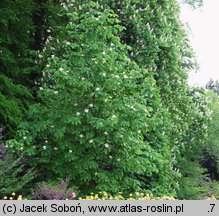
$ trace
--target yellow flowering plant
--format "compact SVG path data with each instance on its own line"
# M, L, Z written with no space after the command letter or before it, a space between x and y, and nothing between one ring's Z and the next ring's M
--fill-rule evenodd
M3 199L4 200L24 200L23 196L22 195L18 195L14 192L12 193L8 196L4 196Z

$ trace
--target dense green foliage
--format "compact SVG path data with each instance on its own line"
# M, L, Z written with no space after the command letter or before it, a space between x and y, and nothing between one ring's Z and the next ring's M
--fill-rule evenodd
M207 145L212 148L216 158L217 141L211 145L211 141L217 121L209 123L210 113L205 91L199 88L192 88L187 85L188 71L196 66L186 33L179 18L180 8L176 0L163 1L157 0L127 0L121 1L111 0L77 1L29 1L23 0L18 2L14 1L10 4L3 1L1 10L0 21L1 32L0 41L2 51L0 55L0 92L1 124L12 137L11 130L19 124L15 139L7 141L10 151L28 157L28 162L34 169L43 170L37 181L57 181L61 178L70 180L70 186L79 190L82 195L91 192L106 191L112 194L122 192L150 191L157 196L173 195L183 199L195 199L206 194L211 185L206 183L206 171L201 165ZM196 6L202 1L184 1ZM216 114L219 107L214 103L211 108ZM30 103L31 105L25 117L22 117ZM18 32L13 33L13 27L18 28ZM19 8L23 7L24 14ZM7 12L7 16L1 15Z
M43 65L37 65L37 52L43 48L49 35L51 34L48 30L50 26L58 23L60 19L56 14L61 10L51 1L40 1L28 0L10 1L2 0L0 3L0 80L0 127L5 127L5 136L12 137L15 128L21 121L29 105L33 103L35 96L35 88L42 75L40 71Z
M4 0L0 2L0 27L1 31L0 38L0 111L1 109L0 118L0 127L5 127L8 134L10 132L17 126L21 120L25 110L27 108L31 98L30 90L26 88L29 82L28 75L31 71L32 60L30 58L30 51L31 37L30 32L34 29L31 20L31 13L33 6L33 2L28 0L16 1L11 1L8 3Z
M212 112L212 119L209 125L208 130L208 134L209 134L207 142L207 151L209 155L213 159L215 160L217 166L216 169L216 175L218 176L212 176L213 178L218 179L219 177L219 132L218 134L219 128L219 99L217 95L213 92L209 91L208 95L211 101L210 106L210 108Z
M203 160L203 154L207 138L207 131L208 125L210 118L210 114L208 107L209 102L208 101L204 90L200 88L191 88L191 94L193 101L193 105L185 112L188 115L187 120L187 135L184 137L185 143L181 152L181 156L179 162L180 170L182 170L182 177L179 181L181 187L179 189L178 194L179 198L190 199L196 199L206 192L205 185L206 176L204 175L205 171L200 165L200 161Z
M129 54L130 59L133 59L141 67L145 68L153 73L157 88L159 90L161 99L161 106L157 106L153 103L155 97L148 99L156 111L158 118L156 122L161 122L145 136L152 144L160 141L162 144L166 143L167 151L172 150L171 158L175 158L172 162L171 167L175 170L180 171L184 177L188 171L183 161L190 163L192 157L196 155L196 149L202 149L199 145L203 145L206 132L207 117L205 114L205 101L201 106L202 101L197 102L193 95L188 86L187 81L187 74L188 70L195 67L195 62L192 56L192 51L189 46L183 27L179 19L179 5L174 1L132 1L113 1L101 0L100 3L113 9L119 16L122 25L126 28L121 36L122 41L131 47ZM194 165L199 167L197 159ZM201 127L195 127L198 123ZM174 176L179 176L176 172ZM185 182L180 178L182 183Z
M21 158L16 159L16 158L11 156L7 156L6 158L0 160L0 176L1 174L0 183L0 196L2 197L7 194L9 194L13 191L14 192L24 192L28 190L28 184L33 180L34 176L32 170L25 170L24 165L21 164Z
M156 91L153 86L155 82L150 73L140 68L128 58L126 46L122 45L118 36L123 28L119 26L115 15L111 10L99 11L94 4L93 11L88 13L87 5L82 14L70 13L70 23L62 30L66 33L64 40L55 45L57 54L48 58L48 63L45 71L44 84L39 93L42 103L36 105L30 110L32 122L22 124L22 138L19 148L23 148L28 155L40 157L39 162L48 164L49 170L61 177L68 177L85 191L92 189L109 191L114 193L125 190L133 191L142 187L136 175L152 176L153 184L157 181L158 186L167 187L171 177L166 158L168 154L167 147L157 142L152 143L144 137L156 126L157 118L153 111L152 103L147 103L146 98L150 98ZM159 103L159 98L154 98L153 104ZM148 182L148 188L153 187ZM35 144L37 149L32 150ZM159 175L161 180L158 185ZM28 137L25 141L23 137ZM43 143L38 146L38 142ZM160 174L164 172L166 176ZM153 177L157 175L157 180Z

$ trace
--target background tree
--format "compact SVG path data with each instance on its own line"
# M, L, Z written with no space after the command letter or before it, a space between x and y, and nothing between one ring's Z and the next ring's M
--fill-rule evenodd
M28 79L34 62L31 59L31 52L30 47L32 39L31 38L31 33L34 29L31 19L31 15L34 5L32 1L23 0L21 1L12 1L8 2L3 0L0 4L0 27L1 31L0 40L0 111L0 127L4 127L7 134L9 135L21 120L25 110L28 106L31 100L31 92L28 88L30 80Z
M187 4L188 4L194 8L197 8L202 6L203 4L203 0L180 0L180 2Z
M211 78L210 80L206 85L206 89L213 90L218 96L219 94L219 83L216 79L216 81L213 81Z
M218 133L219 129L219 99L215 92L213 91L209 91L208 93L208 97L210 101L210 104L211 120L208 127L208 138L206 144L206 148L204 152L205 157L203 161L203 166L208 169L208 173L211 179L214 180L219 180L219 153L219 137Z
M5 128L5 137L11 137L16 127L22 119L28 106L34 101L35 97L34 93L39 81L42 76L41 72L40 72L43 65L38 65L38 56L37 51L42 50L48 37L55 34L55 29L59 22L59 16L57 16L61 9L58 3L59 2L42 0L42 1L25 0L17 1L7 1L3 0L0 4L0 27L1 31L0 40L0 111L1 109L0 118L0 126ZM54 29L53 33L50 31Z
M190 88L190 94L193 101L190 108L189 112L187 112L187 117L188 127L186 136L184 137L185 143L182 147L180 153L178 165L183 177L179 179L179 184L180 186L177 194L180 199L198 199L205 196L207 194L210 187L207 185L209 181L206 175L206 170L202 166L201 162L203 161L204 157L203 153L205 150L207 139L207 130L210 118L209 103L205 90L201 88Z

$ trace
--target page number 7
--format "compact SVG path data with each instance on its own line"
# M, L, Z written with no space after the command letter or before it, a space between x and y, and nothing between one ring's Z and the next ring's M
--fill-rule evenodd
M213 212L215 205L216 204L210 204L211 208L212 209L208 212Z

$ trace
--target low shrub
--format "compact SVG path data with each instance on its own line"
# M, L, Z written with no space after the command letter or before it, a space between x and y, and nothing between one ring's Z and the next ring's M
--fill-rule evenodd
M2 134L2 130L0 130L0 197L2 197L11 193L11 191L17 192L21 192L25 191L28 187L27 186L33 179L35 175L32 168L31 170L22 159L25 157L21 156L17 157L17 156L10 154L9 155L6 151L6 147L3 143L2 138L3 138Z
M59 185L51 185L47 183L42 183L37 186L33 191L32 195L34 200L72 200L76 198L76 195L73 189L68 189L69 182L67 179L65 182L63 179Z

